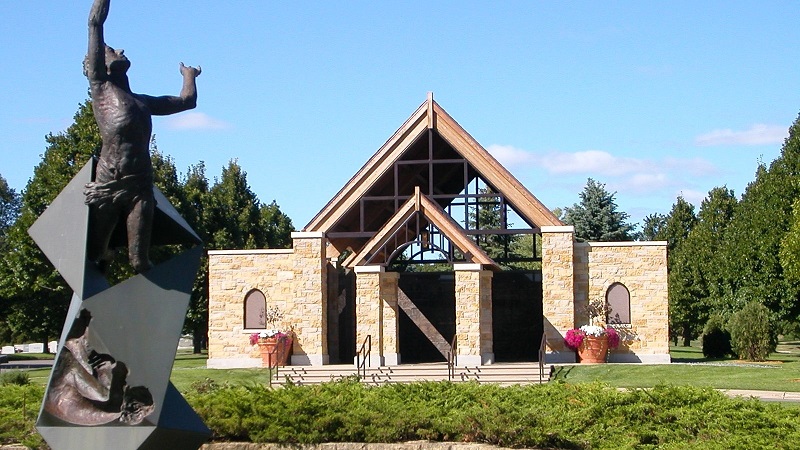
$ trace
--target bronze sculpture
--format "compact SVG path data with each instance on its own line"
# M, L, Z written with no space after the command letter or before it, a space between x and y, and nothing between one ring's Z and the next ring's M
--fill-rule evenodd
M133 269L139 273L150 270L149 251L155 202L153 195L153 171L149 150L152 128L152 115L168 115L191 109L197 105L196 79L202 69L180 64L180 72L183 77L183 85L179 96L154 96L132 93L127 74L130 64L123 50L115 50L104 42L103 26L109 13L110 0L95 0L89 16L89 45L84 67L89 82L94 113L102 139L102 148L97 164L94 181L86 185L85 203L91 207L92 219L88 248L88 258L103 268L114 258L108 247L115 227L124 220L127 233L128 255Z

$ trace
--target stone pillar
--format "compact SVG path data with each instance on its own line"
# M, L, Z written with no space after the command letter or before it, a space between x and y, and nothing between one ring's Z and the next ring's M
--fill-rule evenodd
M371 351L369 365L373 367L384 365L385 361L382 355L383 311L381 296L381 279L385 269L380 266L358 266L354 268L356 275L356 297L355 301L356 315L356 353L361 347L369 335L371 339Z
M381 354L383 357L385 365L400 365L399 330L398 282L400 275L398 272L384 272L380 274L380 295L382 311L382 331Z
M456 298L455 303L456 315L457 361L459 365L479 365L490 364L494 363L492 317L492 271L484 270L480 264L454 264Z
M301 319L295 326L298 338L293 345L293 352L291 361L292 365L320 365L327 364L329 360L327 345L327 274L326 245L327 241L323 233L313 232L295 232L291 234L293 240L294 258L293 265L294 279L303 281L295 286L292 315Z
M564 337L567 331L575 326L574 227L570 226L550 226L542 228L542 262L543 316L545 333L547 341L546 363L572 362L576 360L575 352L565 346Z

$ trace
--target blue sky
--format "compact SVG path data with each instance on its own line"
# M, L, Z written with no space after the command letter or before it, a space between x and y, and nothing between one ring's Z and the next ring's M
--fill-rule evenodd
M155 95L177 94L180 88L179 62L202 66L197 110L153 121L159 149L174 158L180 171L203 160L211 181L231 159L238 159L261 202L276 201L298 228L303 227L424 100L427 92L549 208L573 205L589 176L605 184L634 223L653 212L667 213L679 194L697 206L711 187L726 185L740 195L753 176L759 160L768 163L777 157L788 128L800 112L799 5L793 1L547 2L530 1L380 2L149 0L113 0L106 28L106 42L124 50L133 63L129 73L133 91ZM82 73L89 0L3 0L0 4L0 90L4 104L0 112L0 173L16 191L23 190L46 146L44 135L64 130L87 95L87 82Z

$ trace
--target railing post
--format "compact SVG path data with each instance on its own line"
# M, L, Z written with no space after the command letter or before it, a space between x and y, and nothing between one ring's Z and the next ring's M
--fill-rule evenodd
M544 368L546 353L546 346L547 340L546 333L547 332L543 333L539 348L539 359L538 363L539 367L539 383L542 384L543 382Z
M361 348L357 351L356 356L356 361L357 375L361 380L362 376L362 368L363 370L363 378L366 378L366 369L370 364L369 360L371 356L371 335L367 335L365 340L362 344ZM363 354L363 360L361 359Z

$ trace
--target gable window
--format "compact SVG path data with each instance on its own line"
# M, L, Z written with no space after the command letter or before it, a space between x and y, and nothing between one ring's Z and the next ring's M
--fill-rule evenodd
M266 299L264 293L257 289L253 289L245 296L244 303L244 327L246 330L251 329L266 329L265 313L266 311Z
M606 299L609 309L607 319L607 323L612 324L631 324L630 301L630 293L624 284L620 283L613 283L608 289L606 293Z

